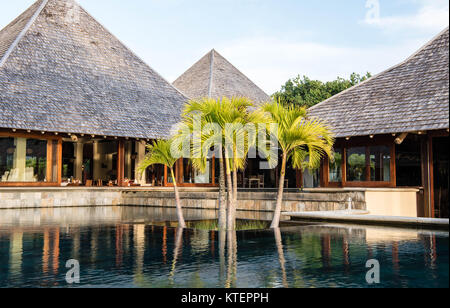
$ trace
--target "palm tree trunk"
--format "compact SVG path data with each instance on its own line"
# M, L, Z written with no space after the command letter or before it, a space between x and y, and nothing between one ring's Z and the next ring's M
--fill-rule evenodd
M176 180L174 173L173 168L170 168L171 173L173 181L175 194L176 204L176 208L179 226L181 228L186 228L186 224L184 219L181 205L181 201Z
M283 153L281 172L279 182L279 187L277 200L274 217L271 226L272 229L278 228L279 226L280 219L281 215L282 203L283 199L284 185L285 175L286 171L287 155L286 153Z
M228 158L225 158L226 172L227 181L228 197L228 203L227 224L227 230L234 230L235 228L235 223L233 219L234 199L233 192L233 188L231 172L230 163Z
M238 176L237 161L236 154L235 152L234 161L233 181L233 206L231 215L234 226L236 226L236 214L238 202Z
M219 159L220 168L219 183L219 215L218 220L219 230L224 231L222 230L226 230L227 226L227 206L226 185L224 161L221 157L221 159Z

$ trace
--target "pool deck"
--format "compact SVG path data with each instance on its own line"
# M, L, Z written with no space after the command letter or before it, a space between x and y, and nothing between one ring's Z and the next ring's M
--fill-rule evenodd
M356 211L350 214L346 211L336 211L334 212L283 212L282 215L289 217L293 220L323 221L342 222L346 223L348 222L362 224L410 227L421 227L431 229L449 230L449 219L420 218L393 216L385 216L371 215L366 212L360 211Z

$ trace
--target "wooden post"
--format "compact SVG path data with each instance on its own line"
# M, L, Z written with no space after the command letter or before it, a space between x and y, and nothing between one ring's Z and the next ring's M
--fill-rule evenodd
M421 140L421 161L422 185L424 189L424 217L434 218L434 200L433 194L434 190L433 171L433 164L432 141L432 137L423 137Z
M395 188L396 186L397 188L396 175L396 151L395 144L392 144L391 147L391 154L390 169L390 173L391 187Z
M118 186L120 187L124 186L124 177L125 153L124 142L123 140L119 140L118 143L118 148L117 167L117 178Z
M347 147L343 147L342 154L341 173L342 171L342 187L344 187L344 189L347 185L347 170L346 172L347 164Z
M57 172L57 176L58 186L61 186L62 178L62 138L60 138L58 139L57 150L57 156L58 154L57 161L57 168L58 168Z

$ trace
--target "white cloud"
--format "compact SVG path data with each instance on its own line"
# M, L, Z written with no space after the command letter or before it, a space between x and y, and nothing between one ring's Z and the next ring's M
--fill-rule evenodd
M341 47L311 42L291 42L269 37L252 38L231 42L225 42L216 49L259 86L269 94L274 93L289 79L299 75L305 75L311 78L324 81L333 80L338 76L347 78L353 72L362 73L369 72L376 74L404 60L422 45L424 41L407 41L394 46L379 46L375 48L357 48Z
M417 12L407 15L387 16L383 16L383 7L379 0L368 0L367 5L368 11L365 19L362 23L372 26L374 26L389 32L407 30L411 31L438 32L449 25L449 3L445 0L427 0L413 1L415 2L419 2L419 8Z

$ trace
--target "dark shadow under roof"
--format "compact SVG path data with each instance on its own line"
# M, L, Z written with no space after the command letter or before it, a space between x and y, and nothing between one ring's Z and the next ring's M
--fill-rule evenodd
M53 132L87 134L123 137L146 138L165 138L169 136L171 126L180 120L180 111L188 99L140 59L111 34L73 0L39 0L14 21L0 32L0 128L9 128Z
M338 137L346 137L446 129L449 129L449 29L447 28L412 56L402 63L379 74L366 81L335 96L309 109L310 115L327 121L331 126Z

